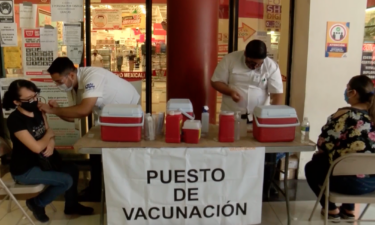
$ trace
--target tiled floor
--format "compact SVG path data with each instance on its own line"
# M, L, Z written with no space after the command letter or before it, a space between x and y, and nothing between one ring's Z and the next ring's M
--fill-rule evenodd
M96 214L92 216L80 217L64 216L63 209L64 205L62 201L58 201L53 203L57 210L55 214L49 206L46 210L51 220L48 224L51 225L99 225L99 213L100 211L99 204L84 204L94 206ZM293 220L292 225L322 225L323 223L322 218L317 210L311 222L307 221L314 204L314 201L297 201L295 202L291 202L291 213ZM262 225L287 225L287 218L286 214L285 203L281 202L268 202L263 204ZM17 209L15 205L13 204L11 212L7 213L8 202L4 202L0 207L0 225L15 225L22 216L21 212ZM364 219L375 219L375 205L368 210ZM375 222L361 222L356 224L368 225L375 224ZM24 219L18 224L23 225L29 224L26 219ZM21 205L25 208L25 202L21 200ZM352 223L340 223L349 225ZM363 208L362 204L360 208ZM35 223L39 225L41 223Z

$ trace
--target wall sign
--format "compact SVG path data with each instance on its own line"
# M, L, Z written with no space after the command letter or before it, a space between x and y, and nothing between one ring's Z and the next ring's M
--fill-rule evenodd
M347 57L348 47L349 37L350 23L348 22L327 22L326 40L325 53L325 57L329 57L338 58Z

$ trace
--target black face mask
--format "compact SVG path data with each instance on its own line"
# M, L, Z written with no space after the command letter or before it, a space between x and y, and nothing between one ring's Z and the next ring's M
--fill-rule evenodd
M38 101L32 101L34 102L29 103L31 102L22 102L21 107L25 110L29 112L35 112L38 108Z

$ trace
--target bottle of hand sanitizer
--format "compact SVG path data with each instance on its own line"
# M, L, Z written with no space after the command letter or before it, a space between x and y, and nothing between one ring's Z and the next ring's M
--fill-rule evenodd
M204 106L203 109L201 117L202 127L201 131L202 135L203 136L207 136L209 132L209 108L208 106Z

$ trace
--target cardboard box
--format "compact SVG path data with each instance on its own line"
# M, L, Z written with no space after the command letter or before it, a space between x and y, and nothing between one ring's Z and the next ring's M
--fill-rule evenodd
M296 173L297 169L289 169L288 171L287 178L288 180L292 180L295 179L296 175ZM280 180L284 180L284 174L280 172L280 177L279 175Z
M288 169L298 169L298 162L299 160L297 156L295 155L290 155L289 158L289 165ZM281 160L280 169L283 170L285 165L285 158L282 158Z

